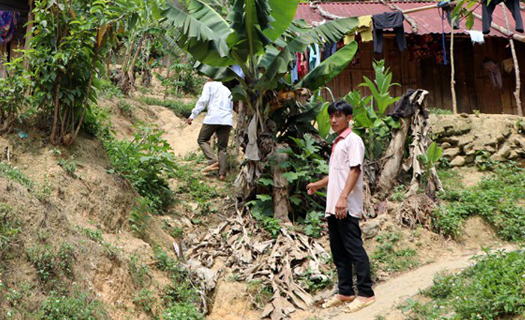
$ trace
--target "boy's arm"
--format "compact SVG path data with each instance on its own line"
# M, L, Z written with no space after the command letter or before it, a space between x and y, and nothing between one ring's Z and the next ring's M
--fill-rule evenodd
M314 194L319 188L326 187L328 184L328 176L327 176L322 179L313 183L308 184L307 187L307 193L310 195Z
M337 203L336 202L335 214L336 218L341 219L345 218L348 212L347 203L347 198L348 196L354 188L361 172L361 166L355 166L351 168L349 174L346 180L345 185Z

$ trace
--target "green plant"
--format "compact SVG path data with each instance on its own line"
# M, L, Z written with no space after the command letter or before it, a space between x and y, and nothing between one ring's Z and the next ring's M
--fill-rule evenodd
M117 29L115 25L120 19L119 13L114 10L109 1L72 0L74 1L58 0L53 2L43 1L35 2L33 13L34 26L30 43L30 49L25 53L25 57L30 64L29 68L33 73L33 98L40 111L42 119L49 122L51 129L50 141L54 144L62 143L69 146L75 140L84 121L87 110L91 104L96 101L96 93L93 89L98 83L97 79L98 69L104 66L99 62L110 46L109 40L117 40L116 37L105 37L113 28ZM104 70L99 70L102 75Z
M150 97L142 96L137 100L148 105L154 105L163 106L173 111L178 117L182 117L187 118L191 115L191 112L195 105L195 102L187 103L182 101L176 100L165 99L161 99Z
M149 272L149 268L146 264L139 261L139 257L135 254L131 254L129 262L128 267L129 274L137 286L142 287L147 283L145 282L150 278Z
M50 296L41 304L39 319L46 320L68 319L69 320L100 320L107 319L108 316L103 304L86 293L75 289L72 295L67 296L61 295L56 292L51 292Z
M6 76L0 79L0 132L9 131L16 120L20 119L21 115L30 104L32 97L26 93L30 87L30 74L24 70L23 63L23 58L19 58L15 59L10 62L4 62L3 56L0 56L0 62L5 68Z
M382 234L377 237L379 244L371 257L374 263L378 264L379 268L387 272L393 272L404 271L419 266L419 260L415 257L416 255L415 249L399 248L398 244L401 239L401 235L396 233L385 233L387 234Z
M391 83L392 77L392 72L384 66L384 60L379 61L374 61L373 66L375 74L374 82L363 76L365 82L359 85L365 87L371 91L372 95L366 97L362 97L361 93L356 90L349 93L345 96L346 101L353 106L353 118L354 122L353 131L357 133L363 140L366 146L366 157L371 161L381 156L390 139L392 129L400 127L400 123L389 116L386 116L386 111L388 106L399 100L399 97L395 98L390 95L390 91L393 86L400 85L395 83Z
M406 198L406 187L403 185L401 184L396 186L395 185L392 195L388 198L392 201L397 202L401 202L405 200Z
M162 314L162 319L167 320L203 320L204 316L197 309L193 304L189 303L173 303L170 307L164 310Z
M489 171L493 169L498 163L499 162L490 159L491 153L485 150L477 150L475 153L475 164L480 171Z
M174 157L168 142L162 138L163 132L146 126L139 126L132 141L106 141L105 144L108 155L114 167L110 172L116 171L131 182L141 196L147 198L151 201L150 206L155 212L162 212L173 200L173 193L170 189L166 179L167 175L173 174L175 166Z
M153 309L156 303L157 299L154 295L153 292L147 289L143 289L137 293L133 299L133 303L139 308L148 313L152 312Z
M431 108L430 108L429 107L429 112L430 114L443 115L449 115L453 114L453 111L450 109Z
M525 186L525 171L514 164L498 164L491 173L475 186L468 189L449 191L440 196L450 202L446 205L439 207L434 211L432 223L435 231L452 236L458 236L461 231L461 226L465 218L475 215L481 216L496 228L497 234L502 238L509 241L519 241L525 239L525 208L519 205L519 201L525 198L525 194L522 191Z
M55 277L59 275L58 262L58 258L52 247L48 246L36 246L31 248L27 249L27 258L29 262L31 262L36 269L38 276L41 281L45 283Z
M304 224L306 225L304 229L306 235L313 237L318 238L321 236L322 226L322 219L324 216L324 212L318 211L312 211L308 212L305 219L304 220Z
M152 204L150 199L142 197L137 199L137 204L134 205L132 210L130 216L129 220L131 229L140 237L143 238L145 237L145 230L148 224L150 217L150 213L152 210L151 204Z
M61 166L66 172L67 174L73 178L78 178L78 176L75 172L77 168L77 166L76 162L72 156L71 158L66 160L64 159L59 159L57 162L57 164Z
M162 227L163 229L164 230L174 238L180 238L183 236L184 232L184 230L180 227L171 226L168 221L164 221L164 223Z
M205 214L211 211L211 200L219 196L220 195L219 190L201 179L202 175L196 171L196 167L194 165L182 164L178 164L173 175L174 177L178 179L181 183L176 193L182 195L188 196L190 201L198 204L198 206L201 210L201 214Z
M271 299L274 293L272 287L267 285L263 285L263 280L253 280L248 283L247 290L247 295L251 296L257 309L262 309Z
M458 320L463 319L500 319L523 314L525 310L525 293L522 288L525 284L525 251L519 250L511 252L498 251L494 252L486 251L486 255L477 257L475 265L464 270L457 274L439 274L434 280L434 285L422 293L434 300L424 303L411 301L405 310L411 310L413 319L444 319L445 315L449 315L446 319Z
M84 121L82 127L85 132L93 137L97 137L104 141L106 140L110 140L113 138L114 130L111 129L111 121L109 111L97 106L89 106L87 109Z
M16 167L14 167L4 162L0 162L0 177L5 177L11 180L15 181L19 183L30 190L34 189L35 184L32 180L27 177Z
M95 242L101 243L104 241L103 237L102 232L100 229L96 229L84 228L77 227L78 230L81 231L82 234L90 239Z
M133 113L132 112L133 107L128 101L124 100L119 100L117 105L118 107L122 112L124 114L130 117L132 117Z
M105 79L99 79L99 85L97 89L97 91L101 97L109 99L111 99L114 97L121 98L125 97L124 96L118 87L112 83L112 82Z
M16 218L16 213L11 206L3 202L0 206L0 264L7 260L6 253L12 248L18 245L20 241L19 241L18 237L21 231L21 226L20 222Z

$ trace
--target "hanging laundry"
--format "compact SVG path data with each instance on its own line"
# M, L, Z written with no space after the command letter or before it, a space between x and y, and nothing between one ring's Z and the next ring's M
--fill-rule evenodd
M362 16L358 17L358 26L356 30L349 33L344 37L344 44L346 45L350 43L355 40L355 34L358 33L361 35L361 41L364 42L369 42L373 40L372 27L372 18L371 14L366 16Z
M298 63L297 58L292 61L292 66L293 66L291 74L291 79L292 85L296 83L299 79L298 72Z
M485 42L483 33L481 31L473 30L468 30L471 40L473 44L482 44Z
M383 53L383 33L384 29L388 29L393 28L395 33L398 46L399 50L403 51L407 48L406 43L404 32L404 27L403 25L404 17L402 12L388 12L372 16L373 23L374 47L374 53Z
M297 53L298 76L299 79L302 79L308 72L308 61L306 52L304 53Z
M515 30L519 32L524 32L524 28L522 19L520 11L520 5L519 0L491 0L489 5L487 4L487 0L483 0L482 7L483 34L489 34L492 21L492 15L496 7L499 3L504 2L507 7L511 12L516 24Z
M337 50L337 43L327 43L324 50L324 58L325 60L335 53Z
M502 84L502 78L501 71L498 65L491 60L489 59L485 59L485 60L482 64L483 68L487 70L489 73L493 86L501 89L503 85Z
M20 17L20 13L13 11L0 11L0 44L6 44L10 42L14 36L16 31L16 27L18 20Z
M321 60L321 55L319 45L316 43L310 46L309 57L309 64L310 70L316 67L320 64Z

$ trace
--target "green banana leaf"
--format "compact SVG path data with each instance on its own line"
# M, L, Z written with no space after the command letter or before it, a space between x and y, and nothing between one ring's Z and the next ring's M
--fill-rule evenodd
M318 128L319 135L324 139L329 135L330 129L331 128L329 119L328 108L330 103L329 102L325 102L321 110L318 114L316 118L316 120Z
M295 87L303 87L312 90L316 90L331 80L343 71L352 60L356 52L358 47L357 43L354 41L342 48L325 60L318 66L311 70Z
M191 0L189 4L189 8L187 13L171 5L163 12L165 24L166 22L179 30L180 36L177 40L180 47L189 53L197 60L211 66L226 66L234 64L235 60L230 57L228 46L226 42L227 35L231 32L227 22L216 12L208 5L197 0Z

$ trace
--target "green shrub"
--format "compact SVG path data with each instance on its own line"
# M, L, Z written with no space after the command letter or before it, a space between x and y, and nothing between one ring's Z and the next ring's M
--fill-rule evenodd
M40 320L57 320L61 319L76 320L100 320L107 319L108 316L102 303L85 293L77 291L75 291L73 295L66 297L55 292L51 292L51 296L44 301L40 309Z
M14 167L6 163L2 162L0 164L0 177L4 177L17 182L19 183L30 190L34 189L35 184L32 180L28 178L16 167Z
M462 224L465 218L475 215L481 216L496 228L497 233L502 239L510 241L519 241L525 239L525 209L518 204L519 200L525 199L525 171L514 164L500 165L491 173L475 186L467 189L450 191L440 196L449 202L447 205L440 207L434 211L432 223L435 231L454 237L460 235Z
M0 78L0 132L6 131L10 130L15 121L21 117L21 115L30 104L32 96L26 95L26 93L30 87L30 75L23 68L23 58L18 58L8 63L4 63L3 59L0 59L0 63L4 65L6 70L6 75L4 78Z
M77 165L75 161L72 156L72 158L65 160L67 159L59 159L57 162L57 164L61 166L66 172L68 175L75 179L79 177L78 176L75 172L77 168Z
M145 230L148 224L150 217L150 213L152 209L151 206L151 200L147 198L137 198L137 204L133 206L130 216L129 220L131 229L140 237L143 238L145 237Z
M142 310L147 313L150 313L153 309L157 300L158 299L154 296L153 292L147 289L143 289L137 293L133 299L133 303Z
M458 274L446 275L440 274L434 280L433 286L422 293L435 300L426 303L410 301L405 309L412 311L411 319L450 319L454 320L471 319L500 319L523 314L525 310L525 251L520 250L512 252L504 252L500 251L477 257L477 263Z
M371 257L372 263L377 264L380 269L389 272L393 272L404 271L419 266L419 262L416 257L416 253L414 249L400 248L398 243L401 239L401 235L396 233L387 233L378 236L376 240L380 243Z
M113 165L114 170L129 180L141 196L148 198L151 202L150 206L154 211L159 212L163 211L172 201L173 192L170 189L166 179L167 175L172 174L175 167L174 157L168 142L162 138L163 132L146 126L139 126L132 141L107 141L105 144L108 155Z
M139 257L137 255L133 254L130 256L130 260L128 266L128 270L132 279L139 287L143 287L146 283L147 279L151 276L149 276L149 269L148 265L139 261Z
M185 303L174 303L168 308L163 311L162 315L162 319L167 320L203 320L204 317L197 309L193 304Z
M178 117L182 117L187 118L191 115L191 112L195 105L195 102L187 103L177 100L171 100L161 99L150 97L140 97L138 100L148 105L154 105L163 106L173 111Z
M105 140L112 139L112 134L114 133L111 129L111 121L109 112L97 106L89 106L86 111L85 118L82 124L83 131L92 136L100 138L101 140Z
M307 213L306 219L304 219L305 228L304 229L306 235L317 238L321 236L322 226L322 218L324 217L325 213L320 211L311 211Z
M15 217L15 213L11 206L7 204L0 204L0 264L6 260L5 255L9 249L18 244L18 236L21 231L21 225Z

